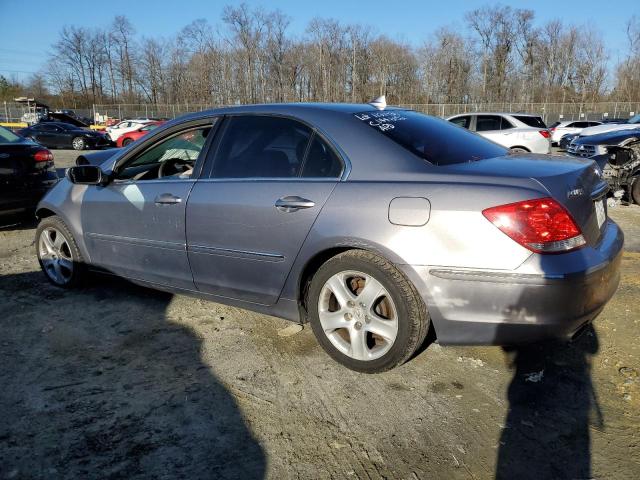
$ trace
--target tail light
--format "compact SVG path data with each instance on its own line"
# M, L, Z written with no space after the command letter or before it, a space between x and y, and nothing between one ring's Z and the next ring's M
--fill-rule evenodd
M43 150L38 150L33 156L34 160L37 162L44 162L53 161L54 158L52 153L49 150L45 149L41 149Z
M541 198L494 207L484 210L483 215L505 234L515 241L531 251L538 253L558 253L565 252L582 247L586 243L581 231L569 213L557 202L551 198Z
M550 132L547 130L540 130L539 133L545 138L550 138Z

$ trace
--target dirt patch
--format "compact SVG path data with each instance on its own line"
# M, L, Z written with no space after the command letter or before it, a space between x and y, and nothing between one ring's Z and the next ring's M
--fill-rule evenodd
M507 351L494 347L460 348L432 345L409 363L383 375L363 376L336 365L320 350L309 328L285 338L277 333L289 325L282 320L187 297L154 292L117 279L98 278L81 290L65 291L50 286L39 271L34 255L32 226L0 230L0 386L0 478L494 478L640 478L638 437L640 433L640 348L636 340L640 319L640 254L625 254L621 288L596 322L595 327L572 345L548 344ZM640 225L640 208L611 211L630 237Z

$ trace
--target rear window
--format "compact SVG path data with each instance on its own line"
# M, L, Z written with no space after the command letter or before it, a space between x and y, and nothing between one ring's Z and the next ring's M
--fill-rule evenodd
M21 137L9 130L5 128L0 126L0 143L4 144L13 143L19 143L23 141L22 137Z
M531 127L538 128L542 128L546 129L547 128L541 117L534 116L516 115L512 115L513 117Z
M561 122L557 121L553 123L550 128L553 128L559 126Z
M418 156L436 165L449 165L474 161L501 156L507 153L506 149L477 135L463 128L453 125L449 122L413 111L391 110L389 111L371 111L354 114L355 118L369 126Z

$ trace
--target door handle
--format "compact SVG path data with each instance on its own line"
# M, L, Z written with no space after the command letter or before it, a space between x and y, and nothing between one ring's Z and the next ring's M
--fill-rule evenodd
M158 205L168 205L181 203L182 199L181 198L169 193L164 193L159 195L155 198L154 203Z
M288 213L296 211L302 209L310 208L315 206L315 202L298 196L286 196L276 200L275 207L279 210L283 212Z

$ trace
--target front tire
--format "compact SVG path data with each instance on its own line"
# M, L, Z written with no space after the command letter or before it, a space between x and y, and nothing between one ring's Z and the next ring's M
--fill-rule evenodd
M74 238L66 224L57 216L53 216L42 219L39 224L36 233L36 252L42 271L51 283L62 288L71 288L78 285L86 276L86 266Z
M80 137L74 137L72 141L72 146L74 150L76 150L80 151L85 149L86 147L86 141L84 138Z
M333 359L350 369L365 373L377 373L389 370L407 361L424 342L430 322L424 303L415 288L401 271L380 256L361 250L351 250L333 257L321 266L312 279L307 298L310 323L318 342Z

